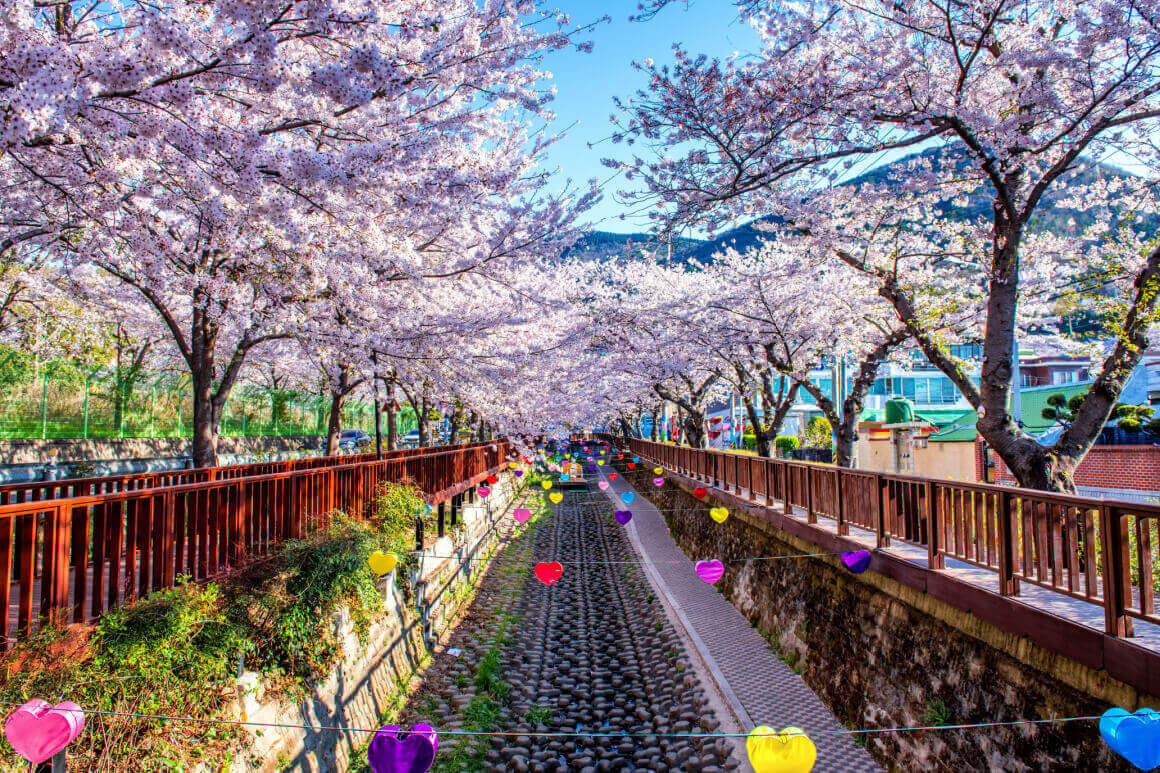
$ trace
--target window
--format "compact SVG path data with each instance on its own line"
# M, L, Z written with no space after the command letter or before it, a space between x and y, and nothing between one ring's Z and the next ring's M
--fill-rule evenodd
M1077 373L1073 371L1052 371L1052 384L1056 385L1077 382Z

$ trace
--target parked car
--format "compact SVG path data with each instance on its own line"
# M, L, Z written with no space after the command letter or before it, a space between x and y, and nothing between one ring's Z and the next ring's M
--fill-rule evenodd
M340 431L339 440L339 448L343 450L352 450L372 445L373 439L368 433L360 429L350 429Z

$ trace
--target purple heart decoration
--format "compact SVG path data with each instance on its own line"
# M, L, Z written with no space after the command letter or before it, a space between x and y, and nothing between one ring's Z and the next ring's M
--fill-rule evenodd
M596 467L592 465L590 465L586 467L586 468L589 473L595 473L596 471Z
M518 479L518 477L522 477L524 473L523 470L513 470L514 474Z
M841 553L841 558L842 562L848 570L856 574L861 574L868 568L871 562L872 556L870 552L866 550L860 550L858 551Z
M368 750L368 761L374 773L425 773L431 766L434 760L438 743L437 734L431 726L424 724L417 724L408 733L393 725L383 726L375 733Z
M614 513L614 518L619 524L624 525L630 521L632 517L631 511L625 510L616 510Z
M716 559L705 561L698 561L695 565L695 571L699 578L709 584L714 584L723 576L724 570L723 564Z

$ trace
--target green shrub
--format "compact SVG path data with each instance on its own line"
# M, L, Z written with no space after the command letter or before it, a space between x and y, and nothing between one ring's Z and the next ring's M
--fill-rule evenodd
M807 423L801 434L802 446L809 448L831 448L833 443L831 424L824 416L813 416Z
M186 584L153 593L147 600L113 610L99 621L86 641L83 629L48 626L14 648L3 660L8 676L0 690L0 701L19 704L33 697L72 700L91 712L141 713L182 716L211 716L232 698L239 656L247 647L243 632L229 620L218 585L211 583L204 586ZM86 731L69 746L70 767L80 770L128 770L165 763L177 770L193 769L203 762L215 769L230 757L234 740L240 733L236 726L164 721L145 717L111 717L90 713L86 718ZM5 744L0 760L15 765L17 758Z
M754 450L756 447L756 435L752 432L745 432L742 437L745 449Z
M365 565L369 555L380 548L380 533L368 523L357 521L337 512L330 527L302 540L288 540L271 560L250 568L232 587L231 612L246 629L254 646L253 667L288 677L301 688L325 675L341 655L341 643L336 634L334 613L345 606L361 639L366 636L374 615L383 612L382 596L376 580Z
M420 514L424 519L425 532L436 528L436 514L427 512L423 500L423 493L415 484L385 482L376 489L371 505L369 519L379 533L381 550L392 552L401 558L414 549L415 529L415 517Z
M792 451L800 447L800 442L798 438L794 436L776 436L774 443L775 447L779 454L784 457L788 457Z

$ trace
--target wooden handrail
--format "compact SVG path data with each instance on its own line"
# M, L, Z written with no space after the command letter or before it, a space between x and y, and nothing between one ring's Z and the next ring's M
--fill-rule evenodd
M427 502L437 504L468 489L500 470L512 452L509 440L497 440L477 444L426 449L377 460L204 480L196 482L0 505L0 578L0 609L6 610L1 647L15 637L25 636L44 618L89 622L122 602L174 585L178 576L187 575L196 581L208 581L251 560L268 555L281 539L302 537L327 524L329 513L338 510L363 518L380 482L412 480L424 491Z
M1021 582L1041 586L1105 607L1106 633L1117 637L1132 636L1134 618L1160 624L1154 600L1160 585L1160 504L1109 501L1083 496L989 484L840 468L817 463L755 457L743 468L733 452L682 447L633 438L628 443L633 453L687 476L757 502L756 480L765 480L762 502L772 507L776 494L784 511L800 510L808 524L822 528L819 516L828 519L834 534L841 536L855 526L870 531L881 548L898 539L926 548L928 569L942 572L949 557L997 572L1001 595L1018 596ZM614 444L622 439L606 434L601 439ZM754 474L754 465L765 466L762 472Z

